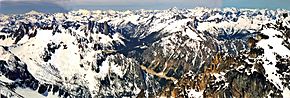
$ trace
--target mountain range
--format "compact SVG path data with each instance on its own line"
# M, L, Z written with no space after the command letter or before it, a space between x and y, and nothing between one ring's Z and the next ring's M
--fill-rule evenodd
M270 97L290 97L289 85L290 75L289 63L290 47L290 19L288 10L248 9L225 8L219 9L198 7L193 9L184 9L172 8L165 10L129 10L125 11L103 10L87 10L83 9L62 13L53 13L47 14L34 11L25 14L5 15L0 13L0 90L1 98L13 97L20 98L81 98L114 97L187 97L199 98L208 97L224 97L228 98L237 97L251 98Z

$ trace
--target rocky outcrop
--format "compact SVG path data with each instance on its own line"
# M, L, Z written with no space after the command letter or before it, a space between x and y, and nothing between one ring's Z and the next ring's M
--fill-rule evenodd
M255 38L252 37L247 40L249 49L241 51L240 55L235 57L231 57L222 53L217 53L213 58L210 65L206 66L202 72L196 74L192 72L189 72L182 76L176 83L170 82L166 86L158 95L159 97L163 96L170 97L188 97L193 96L189 94L199 95L206 98L208 97L212 98L221 97L242 97L246 98L263 97L283 97L283 90L279 89L279 85L278 88L272 80L268 80L266 72L268 69L263 67L264 61L259 57L264 56L264 49L255 45L263 39L269 39L269 37L259 32ZM271 73L277 76L280 74L287 73L289 68L284 68L287 66L289 58L282 58L277 53L277 62L274 66L278 68L278 71ZM270 29L274 29L280 31L284 34L286 33L285 30L286 28L282 29L269 27ZM286 84L289 82L283 82L283 86L286 90L290 87ZM289 79L287 75L281 75L287 77L279 79L284 81L288 81ZM263 29L268 29L267 27ZM275 25L276 24L270 24Z

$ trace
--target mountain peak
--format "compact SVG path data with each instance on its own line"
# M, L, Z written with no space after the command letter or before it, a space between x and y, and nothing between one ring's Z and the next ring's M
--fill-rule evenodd
M37 15L42 14L44 13L34 10L32 10L28 12L27 11L26 15Z

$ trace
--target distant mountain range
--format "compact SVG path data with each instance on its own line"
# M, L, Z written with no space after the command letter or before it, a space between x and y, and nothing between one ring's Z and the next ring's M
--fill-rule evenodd
M38 0L40 1L0 1L0 13L5 14L24 14L32 10L36 10L45 13L49 13L64 12L68 12L68 9L64 8L64 7L57 4L53 2L47 1L42 1Z

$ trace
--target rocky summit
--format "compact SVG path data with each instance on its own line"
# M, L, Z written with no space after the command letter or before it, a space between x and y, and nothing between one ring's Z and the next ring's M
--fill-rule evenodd
M152 97L219 98L259 98L270 97L275 98L290 97L290 12L286 10L250 9L242 9L230 8L216 9L199 7L192 9L183 9L173 8L166 10L129 10L125 11L103 10L77 10L64 13L42 13L34 11L29 13L23 14L8 15L0 14L0 90L1 98L85 98L114 97L136 97L141 98Z

